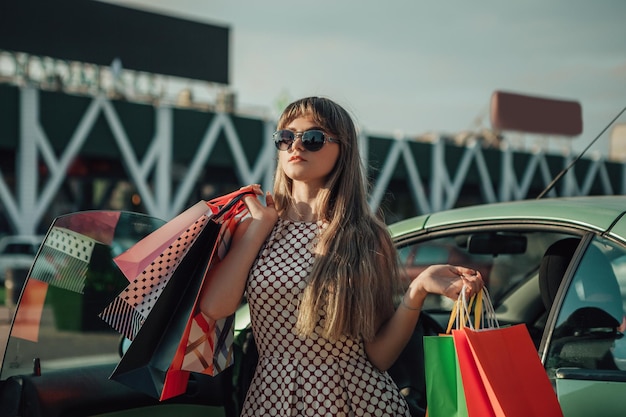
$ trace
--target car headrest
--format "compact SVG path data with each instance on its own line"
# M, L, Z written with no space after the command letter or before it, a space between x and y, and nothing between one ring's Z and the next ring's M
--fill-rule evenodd
M546 310L550 310L553 302L556 297L557 292L568 266L580 241L580 238L566 238L555 242L547 249L540 264L539 273L539 283L541 296Z

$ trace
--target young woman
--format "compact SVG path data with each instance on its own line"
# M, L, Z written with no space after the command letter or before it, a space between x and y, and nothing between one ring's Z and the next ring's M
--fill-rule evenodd
M355 126L350 116L341 106L326 98L311 97L292 102L280 117L274 139L279 154L273 194L265 192L265 204L258 198L246 197L249 214L237 228L228 254L215 269L200 298L203 313L214 319L226 317L236 310L245 291L250 307L253 332L259 352L259 360L241 415L338 416L367 415L408 416L408 407L386 370L392 365L408 341L417 322L424 299L428 293L441 294L456 300L465 283L470 293L478 292L483 285L480 275L475 270L449 265L433 265L413 279L396 309L394 302L400 286L396 252L385 225L369 209ZM261 186L255 186L257 194L262 195Z

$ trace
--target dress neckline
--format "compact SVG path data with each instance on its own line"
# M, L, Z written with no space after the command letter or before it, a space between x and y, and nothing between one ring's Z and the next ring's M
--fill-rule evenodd
M308 226L312 226L314 225L320 227L325 223L321 220L310 221L300 220L295 220L287 218L285 218L281 216L282 217L279 217L280 221L281 221L286 224L292 224L303 227Z

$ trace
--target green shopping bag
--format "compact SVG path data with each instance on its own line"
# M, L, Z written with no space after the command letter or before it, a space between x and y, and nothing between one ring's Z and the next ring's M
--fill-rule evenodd
M424 336L425 374L427 406L427 417L468 417L465 395L453 338L450 334L436 336Z

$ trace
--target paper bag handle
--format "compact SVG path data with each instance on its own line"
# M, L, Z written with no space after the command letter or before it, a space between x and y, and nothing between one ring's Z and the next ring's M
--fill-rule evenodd
M212 217L218 219L225 219L230 218L244 211L246 208L242 198L248 195L256 195L251 185L239 189L230 193L213 199L206 202L212 213Z
M478 293L474 295L468 300L466 293L466 286L464 286L453 306L446 331L446 334L450 334L453 327L456 323L456 329L467 327L474 329L498 328L499 324L495 315L495 311L487 289L485 287ZM473 309L474 315L474 321L472 324L471 315Z

